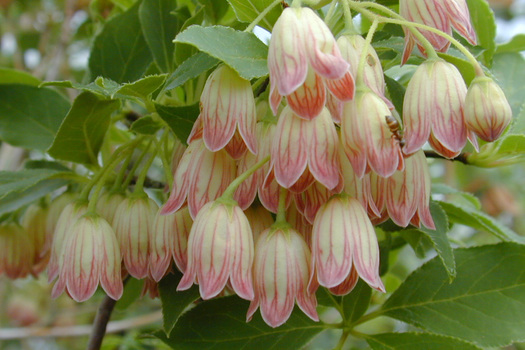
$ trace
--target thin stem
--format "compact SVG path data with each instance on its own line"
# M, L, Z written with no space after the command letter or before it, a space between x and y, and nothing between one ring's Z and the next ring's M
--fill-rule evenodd
M380 316L382 316L383 312L382 308L372 312L361 317L357 320L348 326L351 329L358 325L369 321Z
M332 17L335 13L336 5L337 4L339 0L332 0L331 4L324 19L325 23L329 23Z
M117 192L121 189L121 185L123 181L128 167L130 163L133 156L133 152L130 152L124 161L118 173L113 185L111 189L111 192Z
M258 162L243 173L230 183L230 184L226 189L221 197L221 198L226 199L233 199L233 195L236 190L245 180L266 163L270 160L271 156L269 155Z
M147 153L150 146L153 141L154 140L151 140L146 147L137 160L133 165L132 168L128 174L121 188L125 191L128 187L130 184L137 169Z
M286 216L286 205L287 189L281 186L279 194L279 199L278 210L275 222L273 225L280 225L285 224L287 223Z
M443 159L451 161L458 161L464 164L468 165L470 164L468 161L468 157L471 153L464 152L453 158L447 158L434 151L427 150L423 152L427 158L434 158Z
M334 349L335 350L339 350L343 349L343 347L347 339L350 334L350 332L345 330L344 329L340 339L338 343Z
M343 6L344 15L345 19L345 30L350 33L354 33L358 32L355 29L353 22L353 18L351 12L350 7L347 0L341 0L341 2Z
M148 171L152 164L154 159L155 159L155 154L152 154L148 160L146 162L143 168L142 168L137 180L135 186L133 193L135 194L139 194L144 192L144 182L147 176ZM153 143L152 141L148 146L145 153L149 150Z
M108 296L106 296L99 307L94 321L93 328L89 341L87 348L87 350L98 350L101 348L102 342L106 332L106 328L116 303L116 301Z
M262 11L249 25L245 30L245 32L251 32L256 25L276 6L281 3L281 0L274 0L274 2L273 2Z
M366 49L361 52L361 54L358 66L357 74L357 86L365 86L364 76L364 72L366 60L369 51ZM371 42L374 34L377 29L378 24L378 20L375 18L368 32L365 42L364 47L367 48L371 46Z
M166 181L168 185L168 187L171 187L173 183L173 175L171 171L171 166L169 160L167 159L166 152L166 147L162 147L167 145L169 130L165 129L158 146L160 156L163 166Z

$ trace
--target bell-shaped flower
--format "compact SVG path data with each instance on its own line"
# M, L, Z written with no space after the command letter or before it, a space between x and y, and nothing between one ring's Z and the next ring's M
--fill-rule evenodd
M256 242L261 233L267 228L273 224L274 220L271 215L269 211L264 208L264 206L256 204L244 210L244 212L249 221L253 236L253 241Z
M456 67L440 59L432 59L426 61L417 68L407 87L404 100L403 114L405 145L402 151L406 154L411 154L417 151L428 141L435 150L445 157L451 158L457 155L465 145L467 140L467 128L464 116L464 105L467 89L462 77ZM378 172L379 175L386 177L385 175Z
M255 154L257 153L257 141L255 136L256 116L255 102L250 82L240 77L237 72L225 65L220 65L208 78L201 96L201 105L202 109L201 113L203 126L203 139L205 144L208 149L214 152L218 151L224 148L233 138L237 128L242 139L250 151Z
M184 154L176 171L169 199L162 208L161 212L163 215L175 212L187 201L191 217L195 218L199 211L205 204L218 198L235 178L236 174L236 165L234 160L223 150L216 152L212 152L207 149L201 139L196 139L190 143Z
M30 273L33 264L34 248L33 243L25 229L16 223L4 223L0 225L0 277L3 273L9 278L13 279L26 277Z
M415 223L418 227L420 221L427 227L431 229L436 229L429 209L429 205L431 190L431 180L427 162L424 152L421 150L411 156L405 159L405 170L394 173L391 177L386 179L386 191L382 193L385 197L385 202L388 215L397 226L406 227L415 216Z
M145 278L148 274L149 261L148 263L150 231L153 227L153 223L158 207L156 203L145 195L131 196L120 203L116 211L112 225L114 229L119 245L124 265L129 274L138 279Z
M161 215L159 211L155 217L149 239L150 244L149 255L149 276L156 282L160 281L169 270L172 260L174 260L178 269L184 273L187 263L187 242L193 221L189 213L187 205L174 213L167 215Z
M313 226L303 214L299 210L295 200L289 206L286 211L286 218L287 222L291 225L293 229L299 233L303 238L309 247L311 247L311 235Z
M207 203L199 212L191 229L188 240L188 264L183 276L176 290L186 290L194 283L198 283L200 294L203 299L209 299L218 295L224 288L229 280L236 294L243 299L252 300L254 296L252 277L252 270L254 255L254 246L252 233L248 219L239 206L231 199L232 203L219 199L219 200Z
M315 277L320 285L330 288L336 287L343 283L349 276L354 265L359 276L373 288L385 292L383 284L379 276L379 247L374 229L363 207L357 200L346 195L338 195L331 198L319 211L315 219L312 235L312 264L315 268L316 276L312 273L312 279L311 283L315 283Z
M303 192L294 194L294 197L297 208L302 215L312 224L319 209L334 193L328 189L318 182L315 182L305 190Z
M290 317L296 300L301 310L314 321L319 321L316 309L317 303L315 291L311 294L308 290L308 281L310 273L311 258L309 249L302 236L291 228L271 228L264 231L259 238L256 246L254 266L254 281L255 297L251 303L247 315L247 320L250 320L259 306L264 321L273 328L280 326Z
M75 301L80 302L87 300L94 294L99 284L112 299L117 300L123 295L123 285L121 275L121 257L114 231L106 220L97 215L85 215L78 219L71 229L64 244L64 259L60 266L59 278L54 287L52 293L53 298L58 297L66 288L68 293Z
M49 260L47 274L48 272L48 282L53 281L58 275L58 269L64 257L63 244L72 227L79 217L86 213L87 209L87 203L82 201L75 201L66 205L62 211L58 219L52 241L51 248L51 255Z
M354 81L349 69L349 65L342 57L334 37L325 23L309 8L290 8L284 10L274 26L269 46L268 63L270 74L270 103L273 113L277 115L277 110L281 100L281 96L286 96L290 107L302 118L311 119L317 116L323 109L326 98L325 82L334 95L343 100L348 100L353 97L354 89Z
M271 152L273 168L277 182L285 188L289 188L299 181L306 169L318 181L332 191L340 184L338 144L338 136L329 112L325 107L320 115L312 120L306 120L298 117L288 106L281 113L277 126ZM309 185L313 182L305 182Z
M369 44L367 44L365 39L360 35L344 34L337 39L337 43L341 51L341 55L346 61L350 63L350 70L353 76L357 77L357 71L362 52L366 49L366 60L364 68L363 75L365 85L382 98L390 109L394 108L392 102L385 97L385 84L384 75L380 60L374 48ZM331 97L328 97L327 106L331 113L333 118L336 123L341 123L343 107L343 100Z
M466 39L473 45L476 45L476 35L470 21L470 16L467 4L465 0L399 0L399 14L409 21L429 26L451 35L453 27ZM432 45L435 49L441 52L446 52L450 46L450 42L445 38L435 33L422 29L418 29ZM422 54L426 54L424 49L414 36L408 29L404 28L405 36L405 46L402 61L403 64L407 61L416 42Z
M43 207L38 204L32 204L27 209L22 218L21 223L22 227L26 230L34 248L33 252L34 252L32 264L33 264L32 270L34 274L38 274L44 270L48 262L50 254L48 247L46 247L46 224L48 212L48 207Z
M389 108L380 97L369 89L364 89L357 92L354 100L345 103L343 111L342 130L342 141L344 150L356 174L360 178L371 169L386 178L404 166L403 156L399 142L394 136L388 125L387 116L392 116Z
M96 206L96 210L108 223L112 223L117 209L120 203L126 199L126 197L123 193L115 192L107 192L100 196Z
M487 77L476 77L472 82L467 91L465 102L465 120L468 127L472 131L484 141L491 142L499 138L512 119L512 111L508 101L502 89L491 79Z
M46 229L45 250L51 251L51 246L56 227L60 216L65 207L75 199L75 195L69 192L65 192L52 200L49 206L46 221Z

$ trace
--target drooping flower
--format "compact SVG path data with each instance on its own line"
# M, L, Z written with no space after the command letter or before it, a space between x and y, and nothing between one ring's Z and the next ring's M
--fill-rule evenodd
M202 139L199 138L191 142L185 152L176 171L169 199L162 208L161 213L164 215L175 212L187 201L191 217L195 218L198 213L205 204L218 198L224 191L229 184L235 179L236 169L235 161L223 150L216 152L209 151L205 146Z
M176 290L186 290L194 283L198 283L200 294L203 299L209 299L218 295L224 288L229 280L234 291L243 299L252 300L254 296L251 270L254 256L254 247L252 234L249 222L240 207L232 203L223 203L221 200L207 203L199 212L191 229L188 240L188 264L183 276Z
M38 274L44 270L48 262L50 254L48 245L46 248L46 223L48 211L48 207L43 207L38 204L33 204L28 207L21 221L21 225L26 231L31 241L34 248L33 252L34 252L32 263L33 265L32 270L34 274Z
M452 34L452 27L473 45L476 45L476 35L470 21L470 16L467 4L465 0L400 0L399 4L400 8L400 14L406 19L413 22L426 25L440 30L450 35ZM441 52L446 52L450 46L450 42L445 38L428 30L418 29L432 45L435 49ZM405 45L402 62L405 63L408 59L416 42L422 54L426 54L424 49L414 36L408 29L404 28L405 34Z
M380 203L384 201L388 215L397 226L406 227L411 221L415 226L420 226L420 221L427 227L431 229L436 229L429 209L429 205L431 188L431 180L427 162L424 152L421 150L411 156L405 159L405 169L402 171L398 171L384 181L384 191L379 191L379 196L384 196L384 199L379 199Z
M315 179L331 190L335 189L340 183L339 168L338 140L337 133L329 112L326 108L314 120L306 120L298 117L289 107L285 107L280 116L277 126L271 153L273 157L271 161L277 182L285 188L290 188L300 179L308 168L307 172L313 175L312 181L305 181L305 185L295 191L300 192L310 185Z
M81 216L87 212L87 203L82 201L76 201L70 203L65 206L57 222L55 231L53 237L51 248L51 254L48 266L48 282L53 281L58 275L59 266L62 262L65 253L63 249L64 242L72 227L78 219Z
M465 120L470 130L471 130L484 141L491 142L499 138L512 119L512 110L502 89L491 79L487 77L476 77L472 82L467 91L465 102Z
M333 94L344 101L353 98L354 88L354 81L349 69L349 65L342 57L334 37L324 22L310 8L286 8L275 24L269 46L268 63L270 74L270 103L273 113L277 114L279 104L282 96L286 96L289 104L296 114L307 119L315 118L322 110L326 99L326 90L324 81Z
M3 273L9 278L13 279L26 277L31 271L33 263L34 250L33 243L28 234L21 226L16 223L5 223L0 225L0 277Z
M149 239L150 235L149 231L153 228L153 221L158 208L157 204L152 200L146 196L130 196L120 203L116 211L112 225L114 229L124 264L126 269L130 275L138 279L145 278L148 274Z
M262 205L253 205L245 210L244 212L249 221L253 236L253 241L256 242L261 233L268 227L272 225L274 221L269 211L265 209Z
M96 206L96 210L108 223L112 223L117 209L120 203L126 199L125 195L121 193L115 192L107 192L100 196Z
M65 207L75 199L75 195L70 192L66 192L52 200L49 206L48 212L46 220L46 233L45 246L44 250L51 250L51 245L53 240L53 236L60 216Z
M399 142L393 135L387 123L387 116L391 116L391 112L383 100L376 94L370 90L362 90L357 92L355 97L352 101L345 103L343 113L343 118L341 126L342 130L342 141L344 150L357 176L361 178L371 169L382 176L387 177L404 166L403 156Z
M467 128L464 116L464 105L467 89L462 77L456 67L440 59L430 59L419 66L410 81L405 94L403 112L405 145L402 151L406 154L412 154L421 148L425 142L429 141L432 147L443 156L451 158L457 155L465 145L467 140ZM385 174L377 173L382 176Z
M255 102L250 82L240 77L237 72L225 65L221 65L209 76L202 93L201 98L201 103L202 109L201 113L203 128L203 139L206 146L209 150L215 152L224 148L233 138L237 129L244 143L253 154L257 154L257 141L255 136L256 116ZM234 154L231 155L235 158L239 158Z
M296 300L301 310L314 321L319 321L316 309L317 303L315 292L309 293L308 286L311 260L310 251L300 234L293 229L289 228L271 228L264 231L259 238L256 246L254 266L254 283L255 297L251 303L247 315L247 321L249 321L259 306L264 321L272 327L277 327L283 324L290 316Z
M59 267L59 278L52 291L52 296L56 299L66 288L68 293L75 301L80 302L87 300L94 294L99 284L112 299L117 300L123 295L123 285L121 275L121 258L115 233L107 221L97 215L89 216L85 215L78 219L72 227L64 243L64 258Z
M379 275L379 247L374 229L363 207L357 200L346 195L336 195L321 207L315 219L312 235L312 264L315 268L316 277L312 271L311 284L316 284L315 277L320 285L330 288L336 287L345 282L354 267L360 277L372 287L380 291L386 292Z

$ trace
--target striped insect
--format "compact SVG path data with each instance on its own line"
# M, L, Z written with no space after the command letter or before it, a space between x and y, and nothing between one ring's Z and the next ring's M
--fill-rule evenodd
M401 132L400 131L400 127L399 123L394 117L390 115L386 115L385 118L387 124L392 134L392 137L396 139L399 143L402 148L405 144L405 141Z

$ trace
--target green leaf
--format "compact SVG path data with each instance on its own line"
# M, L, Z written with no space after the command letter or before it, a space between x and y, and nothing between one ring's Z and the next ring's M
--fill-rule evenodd
M404 97L406 89L400 83L386 75L384 76L385 80L388 91L390 95L391 100L399 114L402 115Z
M227 0L232 7L238 20L242 22L251 23L254 19L258 17L261 12L271 5L275 1L271 0ZM270 31L271 31L281 12L281 6L276 6L257 24L260 26L265 28Z
M491 66L493 56L496 49L495 36L496 38L496 27L494 14L486 0L467 0L472 24L476 32L478 45L482 46L486 50L483 52L484 62L486 65Z
M219 61L215 58L210 56L203 52L199 52L189 58L185 61L168 77L164 90L169 90L177 87L182 85L187 81L196 77L217 65Z
M204 6L205 13L207 21L213 24L217 24L224 17L228 10L229 6L226 0L198 0L198 2Z
M199 104L197 103L192 105L179 107L173 107L156 104L155 105L156 110L161 118L167 123L181 142L185 143L191 132L194 123L200 112Z
M0 68L0 84L21 84L34 86L38 86L41 82L40 80L30 74L26 72L14 69L8 68Z
M151 75L136 81L132 83L124 84L112 95L114 96L118 94L128 96L136 97L145 100L158 89L162 86L166 78L166 74L161 75Z
M342 301L342 297L340 296L333 295L328 289L323 287L319 287L316 293L317 301L318 301L318 305L321 305L329 307L336 307L340 305Z
M462 191L442 183L436 183L432 185L431 190L432 194L439 194L459 196L460 197L477 209L481 209L481 204L478 198L474 195L470 193Z
M187 17L187 19L184 23L180 29L180 31L185 30L189 26L202 23L204 16L204 7L199 7L193 15L186 13L189 12L186 7L178 10L177 13L182 17ZM175 43L175 64L179 65L198 52L196 48L190 45L181 43Z
M176 36L175 41L190 44L196 47L200 50L222 61L238 72L241 77L248 80L267 75L268 69L266 59L268 52L268 48L252 33L237 31L229 27L219 26L205 27L193 25Z
M384 304L381 313L432 332L455 337L474 342L482 346L502 346L512 342L525 340L525 275L523 267L525 263L525 246L509 243L499 243L501 244L454 250L457 266L457 276L453 283L449 284L448 277L438 257L434 258L412 273Z
M1 198L12 192L21 192L40 182L58 174L63 171L46 168L42 169L30 169L18 171L0 171L0 198Z
M130 130L133 132L140 134L149 135L154 135L162 126L161 122L156 121L150 116L144 116L135 121L131 126Z
M450 221L456 223L461 224L490 233L504 241L510 241L522 244L525 244L525 237L519 235L493 218L481 211L457 203L443 202L439 202L440 206L444 209Z
M28 85L10 84L0 84L0 139L12 145L32 149L46 150L52 142L56 133L70 106L69 102L61 95L55 91L47 88L40 88Z
M525 135L521 134L508 134L492 143L487 143L481 147L479 152L470 154L467 159L469 164L470 164L482 167L496 167L525 162Z
M122 83L134 81L142 77L142 76L152 61L152 57L144 37L140 26L138 13L140 1L137 1L135 5L125 12L110 19L105 25L101 33L95 38L89 61L89 67L92 81L98 76L101 76L111 79L118 83Z
M419 350L423 349L428 350L449 350L453 349L470 350L482 350L473 344L463 341L459 339L435 334L423 333L408 332L406 333L386 333L367 336L366 340L373 350Z
M122 296L117 302L115 306L117 310L121 311L125 310L139 298L140 298L143 287L144 281L135 279L130 277L128 281L126 282Z
M97 164L97 156L103 141L106 132L110 123L110 116L120 105L119 100L101 100L94 94L87 92L83 92L75 100L71 109L62 124L53 143L48 152L52 156L58 159L87 164L88 163Z
M492 71L497 81L500 85L504 92L512 109L514 116L518 115L523 104L523 81L525 81L525 58L519 53L512 53L503 53L495 55L493 64Z
M173 69L173 61L174 45L172 41L175 36L179 31L182 24L177 17L170 14L177 6L176 0L143 0L139 8L139 16L142 32L157 65L162 72L171 72Z
M121 88L120 84L115 82L110 79L99 76L94 80L96 81L86 84L82 84L65 80L67 81L50 81L42 83L40 86L53 86L67 88L72 88L78 90L89 92L96 94L101 97L110 98Z
M323 325L310 319L296 308L286 323L278 328L272 328L266 325L258 311L250 322L246 323L246 313L250 302L240 299L236 296L231 296L201 302L194 308L182 315L172 331L170 337L166 338L162 331L154 334L174 349L198 349L202 350L211 349L285 349L289 350L300 349L317 334L325 329Z
M425 258L427 251L431 248L432 244L429 237L419 229L404 229L406 230L399 231L401 236L409 243L418 258L423 259Z
M432 230L425 227L419 229L429 237L436 251L446 270L451 282L456 276L456 266L454 256L447 235L449 225L447 215L437 202L431 201L430 204L430 211L436 227L436 229Z
M356 321L365 313L368 308L370 302L371 296L371 288L360 278L358 282L350 293L343 297L342 304L343 309L346 321L350 323Z
M513 52L518 53L522 51L525 51L525 34L519 34L515 35L509 42L498 45L496 49L496 54L509 52Z
M195 301L200 297L198 287L194 285L189 289L185 291L176 291L177 286L179 283L182 276L178 271L176 274L169 274L162 279L159 283L159 292L162 303L163 323L163 327L165 333L168 337L173 329L182 313Z

